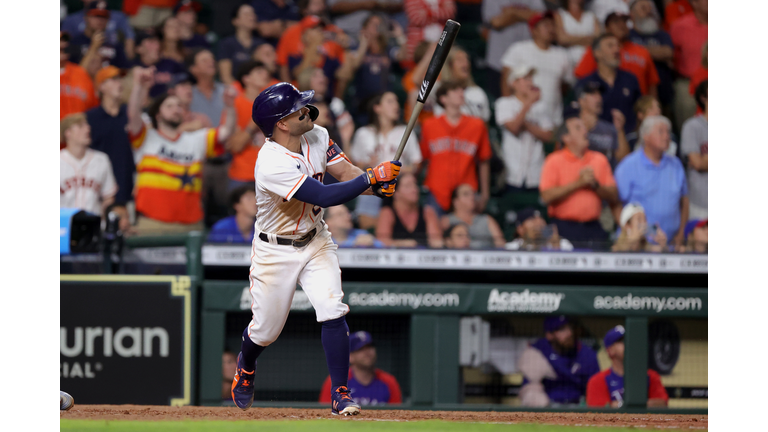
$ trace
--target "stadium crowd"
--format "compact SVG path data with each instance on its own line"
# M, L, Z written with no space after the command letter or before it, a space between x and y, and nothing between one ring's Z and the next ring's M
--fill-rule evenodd
M324 217L341 247L505 248L515 250L582 250L707 252L708 175L707 0L216 0L63 0L60 40L61 206L119 216L124 236L208 230L211 242L251 243L255 215L254 168L264 136L251 118L251 103L262 90L282 80L316 93L313 103L320 111L316 124L324 127L353 163L363 168L391 158L399 144L427 67L446 19L457 19L463 26L401 159L404 167L392 200L363 195L347 206L328 209Z

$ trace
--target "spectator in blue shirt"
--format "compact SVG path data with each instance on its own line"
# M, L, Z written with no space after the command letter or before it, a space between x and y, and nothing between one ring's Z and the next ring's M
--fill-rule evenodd
M232 243L251 243L254 235L255 218L257 213L256 197L253 185L243 185L233 190L230 196L230 205L235 212L235 215L219 220L212 228L207 239L209 242Z
M115 10L110 10L107 25L104 31L105 40L111 44L123 43L127 58L132 59L134 55L134 48L135 34L133 29L130 25L127 17L123 12ZM85 32L86 25L85 20L86 10L91 3L94 3L98 0L82 0L85 9L69 15L61 22L60 30L69 33L72 37Z
M255 36L254 33L257 27L256 15L252 7L248 4L243 4L233 10L231 22L235 29L235 34L220 41L218 45L218 65L219 75L223 83L228 85L234 82L234 77L241 65L251 60L255 49L265 41Z
M625 119L623 132L628 133L634 130L636 126L636 118L633 108L636 101L642 95L637 78L631 73L619 69L620 59L620 46L619 41L614 35L604 34L595 39L592 46L593 52L598 66L597 71L583 78L578 84L584 86L591 82L599 83L603 100L603 107L600 118L612 124L614 116L613 110L615 109L621 112Z
M674 59L674 48L671 37L668 33L660 28L660 17L652 0L636 0L631 2L630 15L633 26L629 33L629 38L632 42L643 46L647 49L653 60L660 80L657 89L658 97L662 104L666 106L671 104L674 96L673 84L673 72L670 65Z
M326 209L324 219L332 236L332 240L340 247L372 247L379 248L384 247L384 244L378 240L366 230L358 229L354 229L350 212L345 205L337 205Z
M688 219L689 205L687 182L684 169L679 159L665 153L669 146L671 122L663 116L653 116L645 119L640 128L640 138L643 142L643 149L632 153L621 162L616 169L615 175L620 199L623 203L637 202L645 209L646 217L649 225L657 224L667 236L673 238L673 244L679 248L684 240L684 229Z
M121 40L107 40L106 31L111 14L103 0L86 4L85 21L85 28L83 32L71 36L69 43L70 55L69 60L80 65L88 71L89 75L94 76L98 70L108 65L112 65L122 69L127 69L129 65Z
M572 324L564 315L547 317L544 322L545 337L538 340L526 348L518 362L518 367L523 374L524 380L520 392L521 405L528 407L544 407L553 404L579 404L586 393L586 388L589 378L600 370L595 351L587 345L582 345L576 338Z
M250 3L257 13L259 33L273 45L277 45L278 40L284 31L290 26L297 23L300 19L299 10L297 4L292 0L252 0Z

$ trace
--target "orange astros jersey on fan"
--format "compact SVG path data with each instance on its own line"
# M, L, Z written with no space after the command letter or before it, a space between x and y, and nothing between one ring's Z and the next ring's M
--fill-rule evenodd
M138 134L130 137L134 152L137 174L136 210L151 219L172 223L196 223L203 218L200 195L202 184L202 165L207 157L214 157L223 153L223 146L218 142L217 129L213 128L202 129L194 132L184 132L174 138L168 137L154 129L147 129L145 125Z

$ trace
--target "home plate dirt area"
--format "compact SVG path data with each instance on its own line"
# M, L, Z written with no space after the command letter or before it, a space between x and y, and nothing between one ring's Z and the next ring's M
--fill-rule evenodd
M339 419L343 421L404 421L439 420L457 422L504 423L517 424L521 423L582 426L635 427L649 429L665 429L702 430L708 428L708 415L636 414L590 413L538 413L514 412L439 411L397 410L364 410L361 415ZM335 417L330 414L330 409L253 408L243 411L233 407L204 407L190 406L182 407L131 405L75 405L71 410L61 412L60 419L97 420L177 421L183 420L312 420Z

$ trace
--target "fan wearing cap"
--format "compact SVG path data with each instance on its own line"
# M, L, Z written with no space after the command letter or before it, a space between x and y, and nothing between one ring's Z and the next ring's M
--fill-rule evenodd
M202 6L199 2L190 0L179 0L172 10L179 23L180 38L186 51L197 48L212 48L204 35L200 34L196 31L198 24L197 18Z
M685 228L686 248L682 251L697 253L707 253L708 249L708 219L704 219L700 220L692 220L687 223Z
M608 159L601 153L588 149L589 143L587 136L588 131L583 121L575 112L571 112L572 117L565 117L564 132L561 137L564 148L553 152L545 160L539 187L542 200L548 204L548 216L557 227L558 233L578 246L591 247L601 247L608 238L599 221L603 208L603 199L611 206L618 205L618 195L616 185Z
M555 125L545 103L541 101L541 90L532 83L537 70L527 65L521 65L510 72L509 81L512 91L511 96L505 96L495 100L496 124L502 125L502 155L507 175L507 191L532 190L538 189L541 175L541 168L544 164L544 143L552 140Z
M512 90L509 74L517 68L533 67L536 71L532 81L541 91L541 101L554 124L558 125L562 123L562 90L564 84L573 85L575 80L572 73L573 66L565 49L554 45L556 36L552 12L547 12L534 15L527 21L533 39L515 43L507 49L502 58L503 65L501 87L503 96L510 95Z
M611 361L611 367L592 376L587 384L586 397L587 406L594 407L606 407L619 408L623 406L624 386L624 354L625 350L624 341L625 330L623 326L618 325L607 332L604 338L604 347ZM648 376L648 395L647 408L667 407L669 398L657 372L650 369L646 372Z
M142 120L142 106L154 81L154 70L136 67L133 71L133 85L129 99L127 132L131 141L137 166L136 192L135 199L138 216L136 228L139 234L169 232L185 232L202 229L203 215L201 201L202 179L202 165L207 158L219 156L225 151L224 145L234 131L236 118L233 105L235 95L232 89L224 94L223 101L227 119L217 128L207 128L192 132L183 132L178 129L182 125L184 111L178 97L170 94L161 95L151 103L148 113L153 127L149 129Z
M85 21L85 29L80 33L71 36L70 43L70 60L79 64L88 71L91 76L95 76L96 72L104 66L112 65L122 69L128 68L129 64L121 40L108 40L105 33L111 12L107 8L107 1L101 0L86 4Z
M99 104L95 94L92 80L88 73L81 67L77 64L69 61L69 48L70 34L61 31L60 39L60 120L69 114L83 112ZM60 148L65 147L60 142Z
M97 72L95 82L97 93L100 99L100 105L86 112L87 121L90 126L91 144L91 149L105 153L109 158L118 187L118 191L114 198L114 202L120 207L117 212L122 212L126 203L133 200L132 194L134 186L135 167L131 145L126 130L128 120L127 113L127 105L122 102L125 73L113 66L108 66ZM127 213L121 213L120 228L125 232L129 230L130 223Z
M577 340L572 322L564 315L548 316L544 321L545 337L537 340L524 350L517 365L524 377L520 393L521 405L528 407L544 407L553 404L566 405L579 404L586 392L587 383L590 377L600 370L595 350Z
M541 171L544 161L544 143L553 140L554 122L546 104L541 101L542 91L532 83L537 69L524 64L513 69L508 76L512 94L495 100L495 119L497 124L502 126L502 154L506 169L506 183L509 191L534 190L538 188Z
M348 388L352 397L361 405L402 404L402 395L400 385L394 376L376 367L377 355L375 346L371 334L366 331L358 331L350 334L349 340L350 344L349 371ZM331 403L331 379L329 375L323 384L319 399L319 403Z
M505 245L506 250L525 250L529 251L548 250L552 250L573 251L573 246L569 240L559 237L556 225L547 225L545 220L542 216L540 211L532 208L527 208L517 212L516 230L517 238Z
M120 40L124 40L124 45L126 56L131 60L134 56L134 49L135 33L133 27L130 25L126 14L121 11L115 10L110 10L108 22L105 31L105 40L115 44ZM84 5L84 9L74 13L68 14L61 24L61 30L66 32L73 36L84 32L86 27L86 14L89 4L105 0L82 0Z
M631 41L629 37L630 33L627 23L629 15L614 12L609 14L605 20L606 35L610 35L616 38L619 44L619 67L635 76L639 84L641 93L657 96L657 87L660 81L656 67L648 50L643 46ZM598 60L594 41L592 46L588 48L574 72L577 78L582 79L598 70Z
M611 249L615 252L625 252L629 251L636 252L642 251L653 252L665 252L667 249L667 237L663 230L656 224L649 229L648 224L643 207L639 204L635 203L629 203L622 209L620 217L620 231L618 239Z

